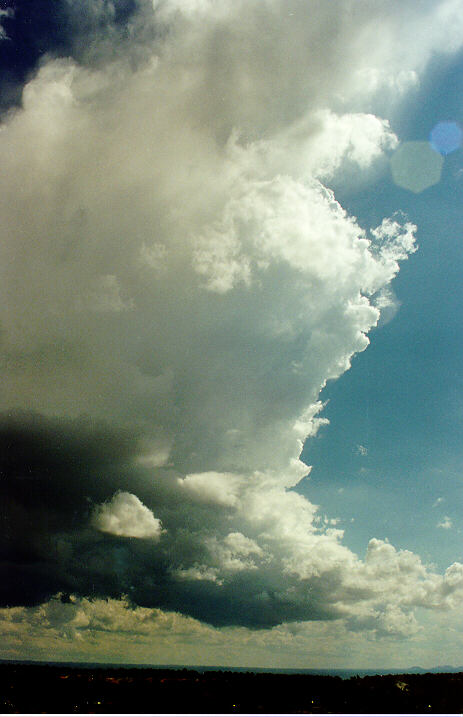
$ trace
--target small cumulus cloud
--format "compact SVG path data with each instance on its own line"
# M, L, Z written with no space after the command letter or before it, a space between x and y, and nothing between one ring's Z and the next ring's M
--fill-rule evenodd
M358 444L356 447L356 451L357 455L359 455L363 457L367 455L368 455L368 448L361 444Z
M374 302L376 307L380 310L380 317L379 324L384 325L388 323L396 316L401 304L394 291L389 287L388 287L381 290L375 298Z
M112 499L95 508L93 513L92 524L97 530L117 536L139 538L159 538L162 532L161 522L153 514L136 496L128 492L120 491L114 495Z
M453 526L453 522L449 516L445 516L442 520L437 523L437 527L439 527L447 530L452 528Z

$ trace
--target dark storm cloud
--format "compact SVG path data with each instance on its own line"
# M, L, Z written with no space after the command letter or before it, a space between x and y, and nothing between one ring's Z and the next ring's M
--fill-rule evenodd
M34 73L45 58L71 57L84 64L98 59L101 43L106 40L117 45L125 42L130 32L130 21L141 2L136 0L80 0L76 2L69 0L1 0L0 9L3 13L0 18L4 36L0 41L0 110L5 111L8 107L20 104L23 85Z
M193 476L180 481L173 471L159 468L155 474L138 461L143 442L141 436L83 419L52 419L24 412L3 416L0 424L1 467L0 498L2 506L0 584L0 606L37 606L58 593L94 599L126 597L131 605L179 612L219 627L238 625L262 630L285 622L335 619L353 613L353 629L374 625L377 617L368 607L357 614L360 605L384 599L385 592L394 591L406 604L434 604L449 599L462 582L458 565L451 567L443 582L440 577L426 573L417 556L405 551L397 553L391 545L373 540L363 565L328 532L306 533L309 504L301 496L258 485L246 493L241 510L233 505L227 492L219 501L223 475ZM153 514L162 523L162 533L144 538L128 537L132 519L139 525ZM123 521L106 528L127 534L112 534L99 528L100 506L106 506L107 517L117 518L116 505L121 504ZM394 633L407 630L409 622L397 608L397 616L391 623ZM197 493L187 490L196 485Z
M148 570L152 576L165 572L162 556L155 557L149 545L102 533L91 526L90 517L96 504L107 500L120 489L141 489L134 460L139 438L123 430L112 430L86 419L56 420L24 412L2 417L0 431L2 526L2 551L0 599L3 605L36 604L59 591L71 591L77 594L96 596L118 596L133 589L132 583L140 583ZM156 590L151 598L156 602L159 598ZM146 590L152 583L148 577Z
M55 420L24 412L18 412L2 416L0 424L0 441L2 521L2 573L0 593L3 604L16 604L18 600L30 605L55 592L55 588L66 589L68 581L73 579L67 572L66 562L72 562L79 536L88 520L92 502L104 500L122 483L121 472L131 456L136 438L123 431L111 431L87 419L71 420Z
M267 627L288 620L328 618L336 613L323 603L325 590L312 581L309 594L305 590L295 601L284 594L291 579L281 575L281 566L264 568L260 577L252 571L237 572L226 582L176 576L176 570L197 565L208 558L208 550L197 541L207 531L218 533L224 514L220 507L196 506L187 499L179 500L178 480L163 473L155 485L148 485L145 469L135 463L140 438L122 430L112 430L87 419L59 420L19 412L2 417L0 427L2 530L1 540L0 597L2 606L38 604L60 591L90 597L120 597L125 594L134 604L180 611L218 626L238 624L257 627ZM90 519L95 506L121 490L130 490L142 497L166 527L162 543L151 540L136 540L103 533L92 527Z

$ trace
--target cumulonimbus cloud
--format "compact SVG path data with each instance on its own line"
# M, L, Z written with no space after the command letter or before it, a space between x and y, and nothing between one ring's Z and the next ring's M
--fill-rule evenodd
M451 567L451 580L427 570L416 556L373 539L364 562L342 544L342 530L317 523L317 508L292 489L310 469L298 460L303 442L323 421L319 393L326 383L346 371L354 354L368 347L368 331L376 325L400 262L415 250L415 227L399 216L384 219L379 227L363 227L340 206L328 184L345 169L368 175L398 142L387 120L359 109L359 77L364 70L365 47L375 76L406 34L410 72L422 70L434 49L442 47L440 31L407 34L401 20L414 14L412 2L390 11L381 1L374 10L384 23L384 42L376 44L371 35L374 12L363 4L350 13L351 3L287 2L143 3L130 22L132 40L106 53L107 30L93 55L46 60L24 88L22 107L6 118L1 131L0 228L3 255L0 300L4 369L0 402L4 440L15 458L8 461L7 576L3 584L3 604L36 604L61 590L96 597L128 595L133 604L179 611L215 625L267 627L287 621L343 618L356 629L363 625L400 635L414 630L413 606L441 607L460 594L461 565ZM444 2L428 12L450 15L452 3ZM404 71L391 60L391 73Z

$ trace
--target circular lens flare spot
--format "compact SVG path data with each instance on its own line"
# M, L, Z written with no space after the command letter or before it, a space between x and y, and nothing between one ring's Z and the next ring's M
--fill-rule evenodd
M395 183L399 186L415 193L419 193L440 181L443 163L443 159L442 155L435 151L428 142L413 142L404 142L393 154L390 161L392 176Z
M462 143L463 133L461 128L456 122L450 121L442 121L435 125L430 134L430 142L432 147L437 151L443 155L449 154L459 148Z

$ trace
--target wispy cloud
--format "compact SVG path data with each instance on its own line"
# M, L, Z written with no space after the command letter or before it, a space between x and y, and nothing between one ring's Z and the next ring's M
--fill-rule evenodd
M447 530L452 528L453 526L453 522L449 516L444 516L444 517L441 521L437 523L437 527L439 527Z

